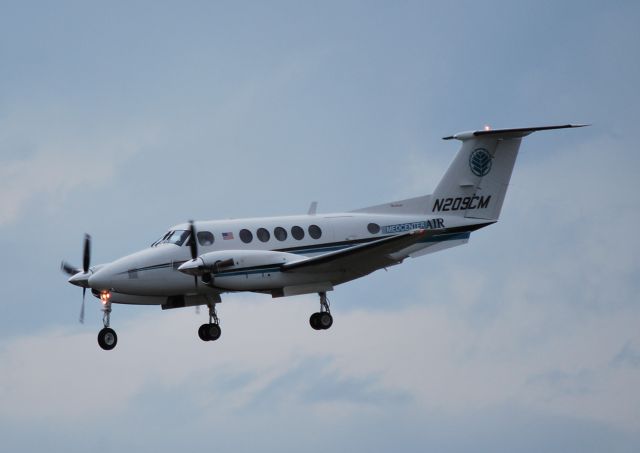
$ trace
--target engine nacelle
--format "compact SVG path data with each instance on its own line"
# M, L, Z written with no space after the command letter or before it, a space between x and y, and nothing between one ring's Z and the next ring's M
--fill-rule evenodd
M203 282L217 288L236 291L265 291L278 290L284 287L308 283L309 278L313 281L317 277L313 275L309 276L297 274L282 273L280 269L283 264L307 259L302 256L285 252L254 250L226 250L206 253L181 265L178 270L187 274L201 276Z
M202 264L205 268L213 270L214 274L216 270L223 271L221 270L239 269L266 266L279 266L283 264L304 259L299 255L283 252L256 250L226 250L206 253L198 257L202 262ZM215 269L217 265L221 265L220 269Z

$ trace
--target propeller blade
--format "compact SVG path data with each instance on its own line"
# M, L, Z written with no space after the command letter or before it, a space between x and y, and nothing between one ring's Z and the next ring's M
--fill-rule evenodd
M190 238L189 247L190 245L191 258L194 259L198 256L197 244L196 239L196 233L195 226L193 220L189 220L190 228Z
M79 319L80 324L84 324L85 306L85 300L86 288L83 287L83 292L81 308Z
M72 276L80 272L81 270L75 267L64 261L62 261L60 267L62 272L66 273L67 275Z
M193 259L197 258L198 254L196 238L196 232L194 223L193 219L189 221L190 229L190 238L189 247L190 245L191 258ZM194 275L194 284L197 289L198 286L198 279L197 275Z
M88 272L90 265L90 251L91 239L90 235L86 234L85 235L84 247L83 254L83 270L86 274Z

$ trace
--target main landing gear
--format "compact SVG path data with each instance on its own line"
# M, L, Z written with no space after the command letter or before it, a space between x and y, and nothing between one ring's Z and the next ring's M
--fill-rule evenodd
M311 326L314 330L324 330L328 329L332 326L333 322L333 318L330 312L329 303L325 292L319 292L320 300L320 311L312 314L310 318L309 322Z
M108 292L101 292L100 298L103 304L103 322L104 328L99 332L97 337L99 346L104 350L111 350L117 345L117 336L115 331L110 328L110 322L111 304L110 300L111 294Z
M206 341L214 341L220 338L221 334L220 322L216 310L215 302L208 305L209 311L209 323L201 325L198 330L198 335L201 340Z

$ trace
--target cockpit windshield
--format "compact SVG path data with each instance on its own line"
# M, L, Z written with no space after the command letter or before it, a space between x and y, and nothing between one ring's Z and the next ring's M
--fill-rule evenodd
M184 244L190 233L188 230L173 230L168 232L161 238L152 244L151 247L154 247L158 245L168 243L175 244L181 246Z

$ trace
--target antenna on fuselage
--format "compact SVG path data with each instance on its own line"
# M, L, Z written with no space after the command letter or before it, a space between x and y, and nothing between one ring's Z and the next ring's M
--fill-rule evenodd
M317 201L312 201L309 208L308 213L308 215L313 216L317 215L316 214L318 203Z

